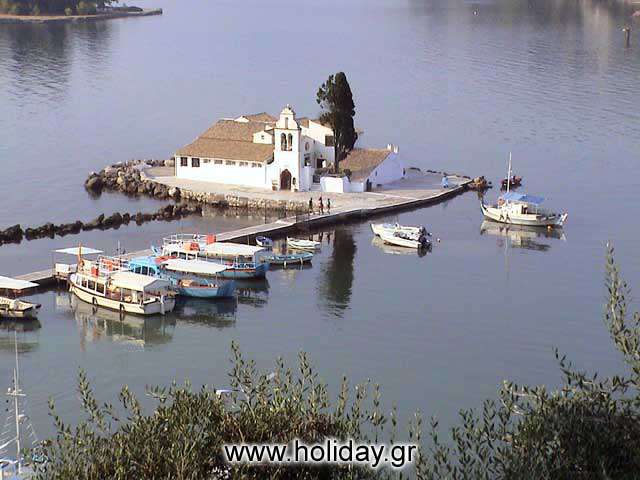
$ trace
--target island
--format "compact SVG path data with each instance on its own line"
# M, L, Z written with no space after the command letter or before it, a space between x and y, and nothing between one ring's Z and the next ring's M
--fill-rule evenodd
M97 1L85 0L0 0L0 24L25 23L48 23L71 22L83 22L125 17L159 15L163 13L162 9L144 9L136 6L114 5L114 0L101 0Z

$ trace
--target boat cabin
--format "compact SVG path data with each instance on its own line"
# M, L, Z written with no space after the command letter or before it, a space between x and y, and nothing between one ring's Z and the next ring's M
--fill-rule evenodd
M144 303L148 301L154 301L159 297L168 295L170 290L170 281L126 271L117 271L107 275L96 275L98 268L91 264L88 269L84 268L75 275L75 285L88 293L119 302L130 303Z

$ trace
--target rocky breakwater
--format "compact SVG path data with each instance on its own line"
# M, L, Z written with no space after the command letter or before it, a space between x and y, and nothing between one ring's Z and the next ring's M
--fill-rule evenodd
M15 225L0 231L0 245L10 243L20 243L23 239L32 240L43 238L53 238L57 235L61 237L66 235L80 233L81 231L117 229L121 226L134 222L138 225L153 221L170 221L194 214L201 214L202 210L201 206L187 203L171 204L161 208L154 212L148 213L138 212L133 214L116 212L109 216L102 214L89 222L76 221L71 223L59 224L47 223L36 227L23 229L21 225Z
M226 193L201 193L175 187L170 187L148 178L144 172L147 168L156 167L174 167L174 160L169 160L134 160L109 166L98 172L92 172L85 182L85 187L92 195L100 195L104 190L111 191L117 191L129 195L144 195L159 199L186 200L200 204L223 208L231 207L263 212L268 211L299 213L306 213L309 205L305 202L239 196Z
M85 186L86 190L95 195L100 195L103 190L112 191L117 191L133 196L140 195L144 195L160 199L170 199L179 200L181 195L180 189L176 188L170 188L160 183L147 179L142 173L144 169L152 167L167 166L173 166L173 160L132 160L127 162L114 164L105 168L99 172L92 172L85 182Z

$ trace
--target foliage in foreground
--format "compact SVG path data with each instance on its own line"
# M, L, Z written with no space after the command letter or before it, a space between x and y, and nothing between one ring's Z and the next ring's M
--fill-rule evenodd
M58 432L56 438L44 443L44 454L51 460L38 468L37 478L119 479L140 478L208 479L215 478L350 478L396 477L390 471L329 468L227 468L221 457L221 444L232 442L287 442L296 437L310 442L329 437L370 441L394 439L396 430L395 411L387 419L380 410L380 395L377 386L371 398L367 397L367 384L358 386L352 399L345 379L334 406L329 401L326 385L318 381L305 355L301 353L299 372L294 374L279 360L273 377L259 374L253 362L246 362L234 344L234 366L231 375L233 388L245 392L247 397L236 397L231 408L207 388L193 393L188 386L152 391L160 404L151 416L144 415L137 401L125 387L120 397L128 413L120 418L110 405L99 407L83 374L80 381L81 399L89 418L74 428L64 424L52 409ZM616 347L622 354L629 371L628 375L599 379L597 375L578 371L556 351L565 386L550 393L543 387L532 388L505 382L496 401L486 401L480 412L462 411L460 424L452 429L450 438L440 439L436 420L432 420L430 438L424 444L411 476L427 479L635 479L640 471L640 433L638 388L640 380L640 317L637 313L628 319L628 286L621 278L610 249L607 262L607 301L604 320ZM417 416L410 428L409 441L420 442L421 417Z

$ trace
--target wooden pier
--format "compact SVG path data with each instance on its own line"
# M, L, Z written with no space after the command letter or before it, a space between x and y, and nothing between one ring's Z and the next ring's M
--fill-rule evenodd
M228 242L248 243L261 235L279 238L297 231L308 231L313 229L332 225L346 221L353 221L434 204L458 195L465 191L471 180L459 177L457 183L450 188L428 189L422 190L416 189L398 194L396 190L392 196L385 191L385 202L379 202L372 206L357 206L343 207L324 214L315 213L288 217L269 223L256 225L231 231L216 234L217 241ZM38 271L14 277L38 284L41 288L55 283L53 268ZM151 255L151 249L127 253L126 258Z

